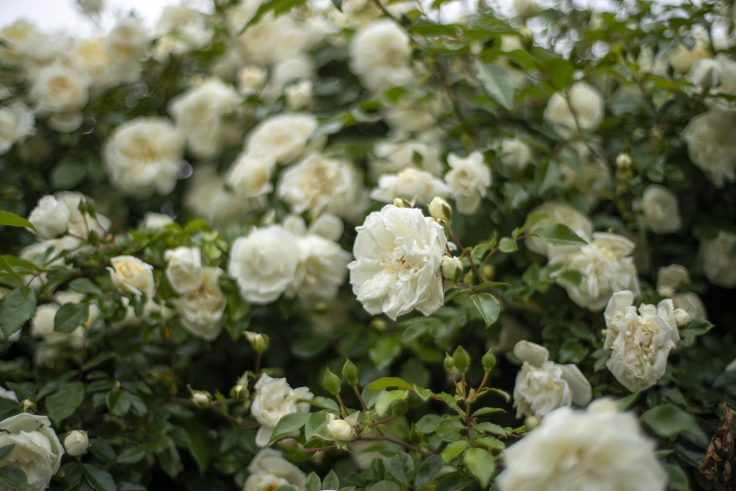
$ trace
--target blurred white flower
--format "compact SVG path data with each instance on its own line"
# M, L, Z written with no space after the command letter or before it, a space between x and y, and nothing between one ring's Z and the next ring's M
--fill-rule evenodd
M311 104L313 93L313 85L311 81L312 80L302 79L286 87L285 92L287 106L291 111L299 110Z
M698 294L691 292L686 292L684 293L676 294L673 298L674 306L678 309L682 309L689 315L690 319L707 319L707 313L704 305Z
M155 30L158 39L154 54L157 59L163 60L170 54L181 55L202 48L211 42L214 31L205 14L185 5L167 5L163 11L156 25Z
M158 230L163 229L170 224L175 223L173 219L169 216L165 214L152 212L146 212L143 218L143 228L149 230Z
M413 208L398 208L392 205L386 205L380 211L369 214L363 225L356 228L357 234L354 245L353 253L355 260L348 265L353 292L366 311L373 315L384 313L393 320L416 309L428 316L441 307L444 301L443 281L441 271L442 259L446 252L446 238L444 230L434 219L423 216L421 210Z
M247 138L245 149L246 153L256 158L266 158L282 164L289 164L306 152L309 138L317 128L317 120L313 115L305 113L282 113L263 121L251 131Z
M53 195L46 195L41 198L36 206L31 212L27 219L35 226L37 234L40 239L51 239L63 234L68 230L69 223L70 211L66 204L63 200L58 199Z
M731 288L736 287L736 233L731 232L724 230L720 230L714 239L706 240L701 243L700 250L700 255L705 275L708 280L715 285L725 288Z
M74 131L82 122L80 111L88 102L90 81L87 76L73 69L58 63L54 63L43 68L34 74L29 94L30 99L33 103L35 112L43 116L61 116L56 126L53 119L49 122L59 131ZM61 123L66 121L70 121L68 125Z
M180 315L182 324L190 333L202 339L210 341L216 339L222 329L221 321L223 313L227 305L227 299L219 286L219 277L222 272L219 268L203 267L201 271L200 282L195 288L175 300L175 304Z
M347 272L347 265L351 260L350 254L343 250L337 243L315 234L310 234L298 238L297 245L299 252L299 258L295 275L295 282L292 289L299 297L307 299L329 300L336 297L338 289L344 282Z
M238 73L238 88L241 94L246 95L250 95L259 91L264 85L268 75L265 69L255 65L248 65L241 68Z
M573 410L567 407L560 408L548 414L538 427L503 452L505 468L496 481L500 491L596 491L606 489L614 489L632 491L665 491L668 476L655 455L655 445L642 431L634 414L618 412L614 403L609 400L597 400L590 404L587 411Z
M208 78L177 97L170 103L170 111L176 123L177 129L186 139L189 150L198 158L210 159L220 154L225 143L224 118L234 112L240 102L240 98L235 89L216 78Z
M213 227L223 227L239 221L252 203L236 192L232 192L226 188L224 179L218 173L214 166L199 166L195 170L185 197L185 206L197 216L206 219Z
M683 266L677 264L673 264L665 267L662 267L658 270L656 287L659 294L664 297L673 297L678 289L686 285L690 282L690 277L688 269Z
M274 429L283 416L298 412L309 412L309 402L299 402L311 400L314 396L307 387L291 388L285 378L273 378L264 373L255 385L255 393L251 408L251 412L261 426L256 436L256 444L261 447L267 446Z
M736 179L736 139L732 138L731 129L736 126L736 112L717 107L713 107L706 112L692 118L683 131L682 136L688 146L688 153L693 163L705 173L707 177L716 187L720 188Z
M562 136L566 137L578 131L593 131L598 127L604 116L604 102L599 92L593 87L585 82L577 82L564 93L556 92L549 100L544 112L544 117L547 122L555 126Z
M305 489L306 477L304 473L296 466L283 458L281 453L277 450L269 448L262 448L255 456L248 466L249 475L244 484L243 491L272 491L283 486L292 486L301 491Z
M622 290L631 290L635 294L639 294L639 284L636 269L631 255L636 245L624 236L599 232L593 234L593 239L590 243L580 246L558 247L549 250L549 262L562 265L561 271L572 270L580 272L583 276L580 283L576 284L558 276L557 282L565 288L570 298L579 306L595 312L603 310L614 292Z
M294 235L281 226L273 225L265 228L255 228L247 236L236 239L231 248L228 272L237 282L239 287L241 296L249 302L259 304L266 304L274 301L294 283L299 256L299 252Z
M126 194L137 197L147 197L154 193L167 194L173 190L176 184L177 174L182 162L183 140L180 134L168 120L156 117L148 118L139 117L128 121L117 127L105 144L104 159L113 184Z
M518 138L505 138L501 140L500 151L500 158L503 165L507 168L520 171L526 168L532 161L532 156L531 151L528 145Z
M203 273L200 249L195 247L176 247L178 248L166 250L164 256L166 263L165 274L170 284L175 291L180 294L188 293L198 288L202 281Z
M227 175L226 180L227 184L231 187L237 196L247 198L257 198L269 194L273 189L271 178L276 162L267 156L258 157L247 153L241 153L231 167Z
M533 232L542 228L557 224L561 224L566 226L586 241L590 241L592 237L592 224L588 217L569 204L559 201L547 201L542 204L531 211L529 215L536 214L545 216L529 227L529 232ZM525 240L526 246L532 251L538 254L548 256L550 250L555 248L555 246L550 246L544 239L530 235Z
M435 144L414 139L401 141L392 139L378 142L374 145L373 152L378 159L372 159L370 163L371 169L376 177L388 173L397 173L406 168L413 167L423 170L438 177L442 172L442 163L440 159L440 148Z
M665 374L668 355L679 339L678 325L675 319L675 308L671 299L665 299L656 306L648 304L641 304L638 309L633 305L635 293L625 290L615 292L608 303L604 315L607 328L604 332L605 336L604 349L611 350L611 356L607 362L607 366L616 379L630 391L644 390L654 385Z
M7 153L15 143L23 140L34 132L35 121L33 112L27 106L21 102L16 101L8 105L0 107L0 155Z
M660 234L678 232L681 226L681 219L676 195L665 187L659 185L651 184L643 192L641 204L647 226L656 233Z
M713 57L709 51L708 46L708 42L705 36L696 36L694 45L690 48L682 44L678 44L671 52L668 60L676 72L683 74L687 74L691 70L698 60Z
M451 169L445 176L445 180L455 201L458 213L467 215L475 213L479 206L481 199L487 195L491 182L491 173L481 153L476 151L463 158L451 152L448 157L448 162Z
M592 391L590 384L575 364L560 365L549 360L549 353L547 349L537 344L526 341L519 341L514 348L514 353L523 363L521 368L517 375L514 388L514 404L517 409L517 418L524 416L543 416L562 406L570 406L573 402L577 405L584 406L590 402Z
M397 174L387 174L380 177L378 183L378 187L371 191L370 196L372 199L386 203L392 203L395 198L403 198L410 201L414 200L419 204L428 204L435 196L446 197L450 194L450 188L441 180L424 171L410 167L401 171Z
M350 68L360 79L363 85L374 92L382 92L394 86L407 86L414 78L409 65L411 50L409 38L405 31L393 21L388 19L381 19L372 22L360 28L351 41L350 50Z
M23 489L31 491L41 491L48 487L52 477L59 469L61 460L64 450L47 417L25 413L21 413L0 421L0 448L11 445L15 445L8 456L3 457L3 466L17 467L25 473L27 484Z

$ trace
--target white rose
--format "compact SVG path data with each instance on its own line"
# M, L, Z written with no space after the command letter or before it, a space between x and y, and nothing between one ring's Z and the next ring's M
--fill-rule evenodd
M382 111L384 118L398 138L406 138L408 134L426 131L435 130L440 116L446 109L445 101L441 98L441 94L433 94L432 98L424 98L417 100L409 97L405 97L395 102L385 103Z
M87 432L82 430L73 430L65 437L63 446L69 456L78 457L84 455L90 446Z
M442 259L446 251L446 238L444 230L434 219L423 216L421 210L412 208L399 208L388 204L379 211L368 215L363 225L356 228L357 234L354 245L353 254L356 259L348 265L353 292L366 311L375 315L383 312L393 320L416 309L428 316L441 307L444 301L443 281L441 271Z
M314 64L308 56L300 54L280 61L271 70L270 82L263 92L264 97L271 99L275 99L281 95L289 84L302 80L311 80L315 75L315 69Z
M202 13L190 7L182 5L170 5L165 7L156 25L155 32L159 38L155 53L155 57L160 60L166 59L170 53L180 55L206 46L212 39L214 32L206 16Z
M352 425L344 419L336 418L334 414L329 413L326 425L326 435L329 439L341 442L349 441L355 439L355 431Z
M167 225L175 223L173 219L169 216L165 214L158 213L152 212L146 212L143 218L143 228L147 230L159 230L164 229Z
M444 182L434 177L429 173L411 167L403 170L397 174L390 174L381 176L378 182L378 186L369 194L372 199L386 203L392 203L395 198L403 198L407 200L414 200L419 204L427 204L436 196L445 197L450 194L450 189Z
M35 75L29 94L30 99L34 102L35 111L40 114L73 113L80 111L86 104L88 100L89 79L78 71L60 64L53 64L39 70Z
M313 395L307 387L291 388L285 378L272 378L264 373L255 385L255 395L251 407L251 412L261 426L256 437L256 445L263 447L267 445L276 426L282 417L292 413L309 411L309 403L300 401L312 400Z
M299 250L299 258L295 276L295 282L292 289L300 298L311 299L329 300L336 297L339 287L343 284L347 271L347 265L350 261L350 255L336 243L332 241L314 234L310 234L303 237L298 237L297 246Z
M112 86L118 82L115 71L110 69L113 62L112 58L107 50L106 41L104 37L96 37L94 38L76 40L68 55L70 65L79 72L85 74L88 78L93 89L100 89Z
M141 61L149 44L149 35L143 22L139 17L131 16L125 16L118 19L114 27L106 37L106 48L112 60L112 65L108 68L114 73L119 83L131 83L139 80L142 70L142 65Z
M687 144L689 156L693 163L705 173L707 178L718 188L736 180L736 139L732 138L732 128L736 126L736 112L731 111L714 106L710 110L692 118L681 134Z
M524 17L529 17L535 15L540 9L538 4L533 0L514 0L513 3L514 10L519 16Z
M18 64L28 69L49 63L63 52L60 48L59 43L55 43L52 37L40 31L34 23L26 19L19 19L4 27L0 32L0 39L6 43L0 48L0 58L14 64Z
M705 275L708 280L715 285L725 288L731 288L736 287L736 254L733 253L736 249L736 234L721 229L715 239L702 241L700 248L700 254Z
M311 80L302 79L286 87L285 92L287 107L291 110L299 110L311 104L313 96L313 84Z
M278 196L286 202L291 205L292 211L300 214L308 210L313 217L325 212L348 218L361 214L367 205L367 201L362 184L362 177L350 162L327 157L319 153L313 153L295 165L286 170L282 175L277 190Z
M95 232L99 237L103 237L110 228L111 224L110 220L99 211L94 218L88 212L82 213L79 208L84 199L85 204L93 204L89 198L79 193L71 191L63 191L56 194L57 199L65 204L69 211L68 226L68 234L79 239L86 240L89 236L89 232Z
M517 138L505 138L501 140L500 151L500 157L501 161L505 167L519 171L525 169L532 161L532 155L529 146L521 140Z
M35 121L33 113L26 105L20 102L15 102L6 106L0 107L0 155L8 152L15 143L23 140L34 132Z
M644 191L641 204L644 213L644 217L649 228L656 233L660 234L677 232L681 226L681 219L676 195L666 188L662 186L651 184Z
M678 309L682 309L689 315L690 319L707 319L707 313L704 305L698 294L691 292L685 292L674 296L673 299L674 306Z
M592 241L586 245L569 247L560 247L550 250L550 262L562 264L562 270L575 270L582 273L583 277L578 285L558 277L558 283L565 288L571 300L579 306L595 312L603 309L614 292L621 290L631 290L635 294L639 294L639 284L636 269L631 255L635 247L634 243L622 236L606 233L594 233Z
M242 199L238 194L227 189L224 181L213 166L201 166L196 169L192 178L185 197L185 205L196 216L204 218L214 226L219 227L226 226L241 220L243 215L251 203L247 200Z
M379 158L370 162L372 172L377 176L388 173L396 173L410 167L415 167L437 176L441 175L442 169L442 163L440 159L440 150L437 145L417 140L410 140L400 141L390 140L376 143L372 152Z
M267 158L282 164L289 163L305 153L308 141L313 132L317 129L317 120L313 115L302 113L287 113L274 116L262 122L251 131L246 142L247 153L258 158Z
M644 435L634 414L618 412L614 404L606 400L599 400L590 404L587 411L578 411L563 407L548 414L538 427L503 452L505 468L496 481L500 491L581 490L596 491L606 489L634 491L665 491L667 482L667 474L657 459L653 442Z
M406 86L414 79L413 74L409 66L411 50L409 37L403 29L393 21L388 19L380 19L361 27L352 39L350 47L350 68L359 78L364 86L375 92L382 92L394 86Z
M604 315L606 324L604 348L612 351L607 366L616 379L630 391L644 390L652 386L665 374L668 355L679 339L674 306L671 299L662 300L657 306L642 303L638 309L633 305L634 293L626 290L614 293L607 305Z
M176 184L177 175L182 161L183 145L182 137L176 129L168 120L161 118L144 118L140 117L126 122L117 127L105 145L104 154L105 163L113 184L126 194L137 197L147 197L154 193L167 194L173 190Z
M549 100L544 112L544 118L550 124L554 125L562 136L569 136L577 131L593 131L598 127L604 116L604 105L602 97L594 87L584 82L577 82L565 93L555 93Z
M247 301L258 304L266 304L274 301L294 283L299 256L299 250L295 242L295 236L280 226L274 225L265 228L253 229L248 236L239 238L232 245L228 269L228 273L237 281L241 295Z
M41 491L48 487L52 477L58 470L64 450L47 417L22 413L5 419L0 422L0 448L10 445L14 445L12 452L3 459L3 465L14 466L25 472L27 480L26 490Z
M152 266L133 256L125 255L127 256L118 256L111 258L112 267L108 269L110 273L111 280L120 291L137 295L146 294L150 297L153 293L155 287Z
M548 360L549 356L547 349L542 346L526 341L519 341L514 348L514 354L523 361L522 367L517 375L514 390L514 404L517 408L517 418L523 416L543 416L556 409L563 406L569 406L573 403L583 406L590 402L592 391L590 384L577 367L573 364L561 365Z
M491 182L491 175L490 170L484 161L483 155L476 151L463 158L451 153L447 157L451 169L445 176L445 180L455 201L458 213L467 215L475 213L480 204L481 199L486 196Z
M232 165L228 173L226 180L227 184L232 188L237 195L247 198L256 198L266 195L272 191L271 176L275 166L275 161L268 157L257 157L243 152Z
M542 228L557 224L565 225L586 241L589 241L592 237L592 224L588 217L567 203L554 201L547 201L530 212L530 215L535 214L543 215L545 216L535 223L529 228L529 232L533 232ZM538 254L548 256L550 249L554 249L554 246L550 246L544 239L530 235L525 240L526 246L532 251Z
M696 37L694 46L691 49L682 44L678 44L669 56L669 62L675 71L681 74L685 74L689 72L698 60L709 58L712 56L708 48L708 41L702 37Z
M658 270L656 287L659 294L664 297L673 297L678 288L688 284L690 281L689 271L683 266L677 264L673 264L665 267L662 267Z
M201 269L201 281L197 287L176 300L176 305L181 317L182 324L189 332L198 337L210 341L216 339L222 328L221 321L223 313L227 304L227 299L219 286L219 277L222 272L219 268L206 267Z
M286 486L290 485L295 487L299 490L305 489L306 477L304 473L296 466L283 458L281 452L270 448L264 448L259 451L250 463L248 467L248 471L250 475L244 484L243 491L272 491L282 486Z
M28 219L33 224L40 239L51 239L63 234L67 231L69 225L70 211L66 204L63 200L58 200L54 195L46 195L40 199L37 205L31 212Z
M253 65L247 65L249 66L242 67L238 73L238 87L241 94L246 95L250 95L259 91L263 86L267 77L267 72L263 68Z
M201 253L199 248L179 247L165 251L164 257L167 262L165 273L170 284L175 291L180 294L188 293L198 288L202 282L203 270L201 260Z
M170 105L170 111L176 123L177 128L186 139L188 147L194 156L204 159L210 159L220 154L225 143L223 127L224 123L223 118L227 115L234 112L240 102L240 98L235 89L216 78L209 78L174 99Z

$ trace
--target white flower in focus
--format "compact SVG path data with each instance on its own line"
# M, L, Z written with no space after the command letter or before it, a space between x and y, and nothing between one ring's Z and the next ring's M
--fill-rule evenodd
M350 68L359 78L364 86L375 92L382 92L394 86L407 86L413 79L413 75L409 65L411 50L409 37L394 21L386 19L380 19L361 27L352 39L350 47Z
M605 336L604 349L611 350L611 356L607 362L607 366L616 379L630 391L644 390L654 385L665 374L668 355L679 339L679 334L675 314L675 308L671 299L665 299L656 306L648 304L641 304L638 309L633 305L635 293L625 290L615 292L608 303L604 315L607 328L604 332Z
M720 230L716 238L702 242L700 248L700 255L703 266L703 270L707 279L715 285L725 288L731 288L736 287L736 233Z
M325 212L348 218L361 213L367 204L366 196L362 184L362 178L349 161L331 158L319 153L313 153L283 172L278 187L278 196L290 205L293 212L300 214L309 211L314 217Z
M73 430L65 437L63 445L67 454L73 457L78 457L84 455L87 451L90 445L88 436L86 431L80 430Z
M587 241L591 240L593 227L589 218L569 204L563 202L553 201L547 201L531 211L529 215L536 214L545 216L529 227L529 232L532 233L536 230L557 224L561 224L568 227L580 237ZM525 240L526 246L532 251L538 254L548 256L550 250L555 248L555 246L550 246L544 239L530 235Z
M64 450L47 417L25 413L21 413L0 421L0 449L5 446L14 445L9 455L3 457L3 466L17 467L25 473L27 480L27 485L22 489L32 491L42 491L48 487L52 477L59 469L61 460Z
M607 233L594 233L592 241L586 245L567 247L556 247L550 250L549 258L551 263L558 263L563 265L562 270L576 270L584 275L578 285L565 281L562 277L558 277L557 282L565 288L571 300L579 306L595 312L603 309L614 292L622 290L631 290L635 294L639 294L639 284L636 269L631 255L636 245L625 237Z
M732 136L732 130L736 125L736 112L713 106L710 110L692 118L683 131L682 136L688 146L688 153L694 164L704 172L713 185L719 188L736 180L736 140Z
M644 217L649 228L656 233L660 234L678 232L681 226L681 219L676 195L666 188L662 186L651 184L644 191L641 204L644 213Z
M273 491L282 486L292 486L301 491L305 489L306 477L304 473L296 466L282 457L282 453L277 450L269 448L262 448L255 456L248 466L248 471L250 474L244 484L243 491Z
M505 167L519 171L521 171L527 167L532 161L532 154L528 145L518 138L505 138L501 140L500 151L500 157L501 161Z
M113 184L126 194L137 197L147 197L154 193L167 194L173 190L176 184L177 174L182 163L183 139L176 129L168 120L161 118L136 118L122 124L116 128L105 145L104 154L105 163Z
M344 419L337 418L333 413L328 413L326 425L326 437L329 439L340 442L344 442L352 440L356 437L355 431L352 424Z
M388 204L379 211L368 215L363 225L356 228L357 234L354 245L353 253L355 260L348 265L353 292L367 312L374 315L384 313L393 320L416 309L426 315L430 315L442 306L444 301L443 281L441 271L442 259L446 252L446 238L444 230L434 219L423 216L421 210L412 208L399 208Z
M248 198L257 198L269 194L273 189L271 178L275 165L275 161L268 157L259 157L246 153L242 153L232 165L227 175L226 180L227 184L231 187L237 196Z
M556 126L561 135L566 137L578 131L592 131L596 129L604 117L604 105L602 97L594 87L584 82L577 82L565 93L555 93L549 100L544 112L544 117L547 122Z
M256 437L256 444L261 447L267 446L274 429L282 417L292 413L309 411L309 402L299 402L312 400L313 395L307 387L291 388L285 378L272 378L264 373L255 385L255 395L251 407L251 412L261 426Z
M519 341L514 348L514 354L523 361L522 367L517 375L514 390L514 404L517 409L517 418L524 416L543 416L562 406L569 406L573 403L584 406L590 402L592 391L590 384L575 364L561 365L548 360L549 354L546 348L537 344L526 341Z
M222 329L221 320L228 301L219 286L219 277L222 272L219 268L205 267L201 271L201 280L197 287L174 301L181 316L182 325L192 334L202 339L210 341L216 339Z
M35 121L33 113L24 103L15 101L11 104L0 107L0 155L7 153L14 144L23 140L34 132Z
M469 215L474 213L480 205L481 198L487 195L488 189L491 184L491 173L481 153L476 151L463 158L451 153L447 157L451 169L445 176L445 180L455 201L458 213Z
M619 412L611 400L597 400L589 405L587 411L575 410L565 407L556 410L545 416L540 425L503 452L505 468L496 481L500 491L601 491L611 489L633 491L665 491L668 477L656 456L654 443L643 433L634 414Z
M70 211L65 202L52 195L46 195L40 199L37 205L31 212L28 219L35 227L37 234L40 239L51 239L63 234L67 231L69 225Z
M201 260L201 253L199 248L178 247L166 251L164 257L167 263L165 271L166 276L170 284L175 291L180 294L188 293L198 288L203 279L203 270Z
M108 268L112 282L121 292L137 295L145 294L150 297L153 293L155 287L152 266L133 256L117 256L110 259L112 267Z
M254 229L245 237L238 238L233 244L230 253L228 272L237 282L239 287L241 296L247 301L257 304L266 304L274 301L291 286L294 284L299 256L299 252L294 235L281 226L275 225L264 228Z
M329 300L336 297L339 287L343 284L347 271L347 265L350 261L351 256L335 242L314 234L309 234L298 238L297 245L299 252L299 258L295 276L295 282L292 290L301 298L310 299Z
M310 136L317 128L317 120L313 115L304 113L284 113L272 117L262 122L251 131L246 142L246 149L248 154L257 158L266 158L282 164L288 164L305 153Z
M217 156L222 151L224 144L224 123L223 119L226 115L234 112L240 102L240 98L235 89L216 78L209 78L173 100L170 105L170 111L176 123L177 128L186 139L189 150L198 158L209 159Z
M436 178L427 172L411 167L403 170L396 174L392 174L384 175L379 178L378 185L369 195L372 199L386 203L392 203L395 198L402 198L410 201L414 200L419 204L427 204L436 196L445 197L450 194L450 188L442 181Z
M656 287L659 294L664 297L673 297L678 288L679 288L690 283L690 277L688 269L683 266L677 264L673 264L665 267L662 267L658 270Z

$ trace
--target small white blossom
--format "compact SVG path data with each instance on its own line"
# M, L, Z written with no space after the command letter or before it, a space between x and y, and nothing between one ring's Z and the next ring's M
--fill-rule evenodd
M203 271L201 260L201 253L199 248L181 247L165 251L164 257L167 263L165 271L166 276L170 284L175 291L180 294L188 293L198 288L202 281Z
M84 455L87 451L90 445L87 432L80 430L73 430L64 438L64 449L66 450L67 454L73 457L78 457Z
M262 122L250 132L247 139L246 146L247 153L256 158L266 158L282 164L288 164L305 153L307 149L308 140L317 127L317 120L313 115L302 113L284 113L272 117Z
M47 417L25 413L21 413L0 421L0 449L6 446L15 445L10 454L3 458L3 465L17 467L25 473L27 483L24 488L33 491L41 491L48 487L52 477L59 469L61 460L64 450Z
M7 153L14 144L23 140L34 132L35 121L33 113L25 104L16 101L9 105L0 107L0 155Z
M592 86L584 82L577 82L564 93L555 93L549 100L544 112L544 117L547 122L556 126L559 132L564 136L568 136L578 131L593 131L598 127L604 116L604 104L600 93Z
M375 92L382 92L394 86L405 86L414 78L409 65L411 50L408 35L393 20L381 19L368 24L363 27L355 34L350 46L350 68L360 79L364 86Z
M481 199L487 195L491 180L491 173L481 153L476 151L463 158L451 153L447 157L451 169L445 176L445 180L455 201L458 213L472 215L479 207Z
M112 281L118 289L125 293L131 293L135 295L140 295L144 293L151 297L155 287L153 275L153 267L149 264L133 256L118 256L111 258L112 267L108 268L110 275Z
M372 199L386 203L392 203L395 198L403 198L410 201L414 200L419 204L428 204L435 196L445 197L450 194L450 188L442 181L434 177L429 173L411 167L403 170L397 174L389 174L381 176L378 182L378 186L369 194Z
M662 186L652 184L645 189L642 198L642 207L646 223L649 228L656 233L660 234L678 232L681 226L681 219L676 195L666 188Z
M299 402L311 400L313 396L308 387L291 388L285 378L272 378L264 373L255 385L255 395L251 407L251 412L261 426L256 437L256 444L261 447L268 445L273 431L283 416L298 412L306 412L310 409L308 402Z
M731 232L724 230L720 230L714 239L706 240L701 243L700 250L700 255L705 275L708 280L715 285L725 288L731 288L736 287L736 255L734 252L736 249L736 233Z

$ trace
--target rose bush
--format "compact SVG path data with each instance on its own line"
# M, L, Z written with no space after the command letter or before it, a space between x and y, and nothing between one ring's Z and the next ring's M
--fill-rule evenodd
M215 0L203 11L189 5L168 5L152 30L135 14L118 16L110 29L87 38L43 30L25 18L0 28L0 489L130 491L157 489L276 491L527 490L732 490L736 481L733 421L736 404L736 312L732 306L736 277L736 19L730 2L618 2L615 10L520 0L500 9L442 1L413 3L376 0ZM114 17L99 1L78 1L84 13Z

